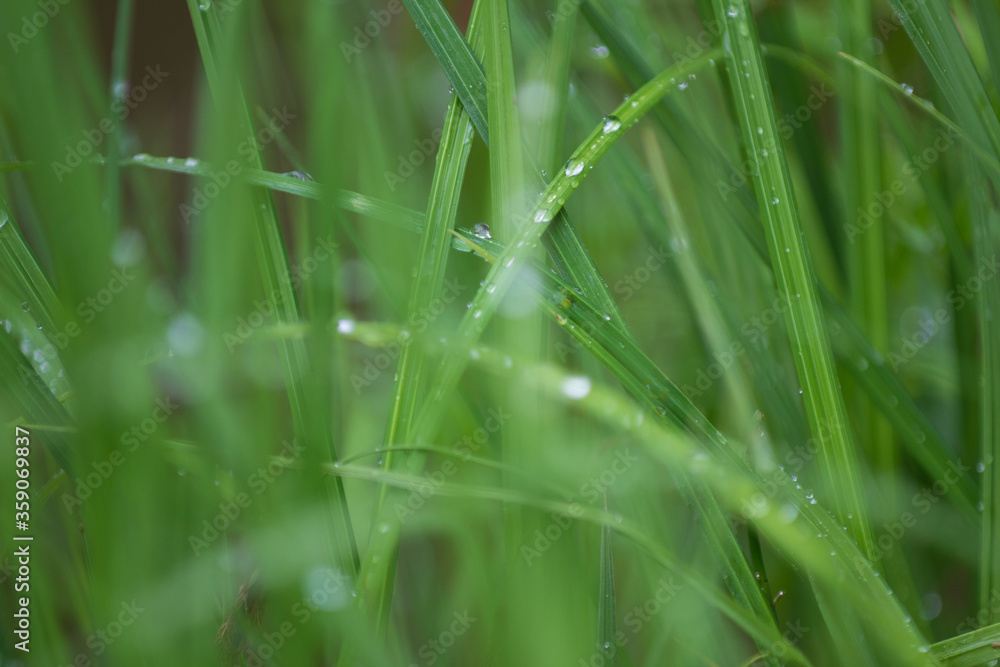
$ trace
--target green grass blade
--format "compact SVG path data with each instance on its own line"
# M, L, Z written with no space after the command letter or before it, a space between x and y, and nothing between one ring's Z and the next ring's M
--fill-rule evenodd
M984 42L992 74L993 85L996 91L1000 94L1000 37L1000 8L996 3L989 0L972 0L972 4Z
M268 294L281 294L281 303L274 309L278 324L294 324L300 320L299 304L279 223L270 191L256 187L252 192L257 247L263 283ZM301 340L279 341L289 400L297 433L305 435L311 418L306 414L306 402L299 379L308 375L309 363L305 346ZM228 88L226 83L220 79L217 68L219 58L217 51L221 25L211 5L203 9L197 0L188 0L188 5L210 86L216 96L223 95ZM338 563L343 572L356 573L359 566L358 552L343 485L336 483L333 491L334 537ZM245 136L254 136L252 119L241 87L237 83L236 88L241 99L239 124L245 131ZM336 461L336 448L328 429L320 429L320 437L326 440L325 448ZM255 144L251 159L251 168L262 169L262 164L259 149Z
M965 142L966 146L972 150L985 166L996 174L1000 174L1000 163L995 152L991 151L989 145L978 141L975 134L962 128L969 127L961 120L957 123L939 110L930 102L915 94L909 85L898 83L886 75L860 60L848 54L841 53L840 56L848 62L868 74L898 95L903 97L923 112L931 116L942 125L952 131Z
M948 8L937 3L905 3L893 0L892 4L903 20L903 24L963 129L994 158L1000 156L1000 125ZM981 446L985 473L982 548L980 579L980 603L988 610L990 597L1000 584L1000 495L996 491L1000 477L1000 437L997 433L996 410L1000 400L1000 362L994 354L1000 343L1000 330L993 323L993 313L1000 311L1000 295L994 281L989 281L979 299L983 364ZM994 259L997 245L991 228L997 205L985 194L986 188L995 188L995 176L987 183L972 169L975 261ZM996 614L991 612L991 619L996 620Z
M787 306L785 316L813 435L818 438L827 490L838 498L835 507L867 556L877 563L878 553L868 521L858 465L828 338L810 261L803 242L798 212L771 100L769 85L749 4L743 0L726 5L720 0L715 0L716 19L724 23L729 44L726 55L730 70L738 120L757 177L754 181L779 291Z
M16 345L9 333L0 331L0 390L5 397L5 417L15 419L23 418L29 423L66 427L72 425L72 420L63 406L55 397ZM63 470L71 477L77 468L73 464L73 457L68 438L60 429L35 434L36 441L41 442Z
M552 173L563 164L562 155L569 91L569 80L577 11L577 6L574 0L557 0L550 49L550 55L546 64L545 78L548 94L545 99L545 106L543 116L551 119L550 123L540 131L537 153L539 163L546 172Z
M484 69L468 42L462 35L440 0L402 0L418 29L424 37L470 116L478 132L485 142L489 143L486 107L487 90Z
M128 90L127 77L132 32L133 0L120 0L118 4L115 25L115 35L112 55L110 97L109 109L114 109L114 103L122 97L122 90ZM121 125L116 123L108 140L109 154L109 164L105 176L105 195L107 199L112 228L117 229L120 223L121 211L121 187L119 159L122 154Z
M1000 157L1000 125L948 8L944 3L928 2L908 3L901 0L890 0L912 40L942 92L944 98L953 110L958 123L972 138L974 142L989 150L994 160Z
M19 294L45 331L48 336L57 329L57 321L62 321L62 307L48 279L28 245L4 201L0 198L0 256L3 260L3 270L12 280L19 290Z
M944 667L978 667L982 665L988 665L1000 658L1000 624L994 624L950 638L932 645L932 650L935 657Z
M412 321L430 307L439 293L445 275L447 252L451 246L451 231L454 226L460 191L473 137L473 124L457 97L453 97L446 116L438 160L428 206L427 218L430 222L423 228L419 263L409 300L408 319ZM372 531L372 537L362 570L361 581L365 583L365 595L374 608L374 621L378 636L384 636L389 621L399 529L394 517L383 516L389 506L389 487L382 485L379 490L373 515L379 518L376 524L392 526L388 531ZM389 446L408 441L424 380L426 359L422 352L407 341L402 351L394 385L392 407L385 438L386 451L384 458L386 471L395 469L395 456ZM418 461L410 463L412 467L420 468Z
M616 637L617 629L615 599L615 589L612 541L612 533L610 527L605 526L601 528L600 569L598 619L598 631L597 635L599 651L605 656L605 664L615 667L619 649ZM605 511L607 511L607 500L605 496Z

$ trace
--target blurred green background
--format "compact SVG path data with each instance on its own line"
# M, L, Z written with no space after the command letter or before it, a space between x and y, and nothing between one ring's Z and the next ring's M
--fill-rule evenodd
M778 2L470 1L4 0L0 15L0 349L2 614L0 665L781 665L997 664L1000 636L1000 497L994 451L1000 444L1000 336L997 329L1000 7L994 0ZM30 653L18 649L18 555L25 534L30 541ZM30 527L16 515L16 430L29 432Z

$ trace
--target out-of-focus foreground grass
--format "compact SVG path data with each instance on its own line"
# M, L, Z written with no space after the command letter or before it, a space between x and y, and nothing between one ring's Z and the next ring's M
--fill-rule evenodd
M1000 656L1000 292L998 285L1000 10L992 0L833 0L826 2L523 0L344 2L5 0L0 6L0 405L3 423L0 475L0 665L882 665L993 665Z

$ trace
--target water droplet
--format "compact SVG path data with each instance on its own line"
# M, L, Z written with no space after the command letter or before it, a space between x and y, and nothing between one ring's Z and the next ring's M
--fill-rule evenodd
M548 209L542 208L537 211L534 217L534 223L544 223L549 221L552 217L552 213Z
M618 131L622 125L620 119L616 116L610 115L605 117L602 132L607 134Z
M609 49L604 45L598 45L591 48L590 51L591 56L596 59L604 59L608 57L609 53Z
M777 205L780 203L780 199L777 197L773 197L771 200L771 204L773 205Z
M29 312L30 310L30 305L27 301L23 301L21 305L23 311L25 312Z
M355 322L351 319L346 318L338 320L337 327L337 332L344 334L348 334L352 333L355 329Z
M901 88L904 92L904 93L908 95L912 95L914 91L914 90L913 86L905 83L901 83Z
M571 160L566 164L565 171L565 175L568 177L579 175L583 170L585 165L582 160Z
M976 472L979 473L983 473L985 470L985 466L983 462L978 462L975 467Z
M739 12L735 5L729 5L726 10L727 16L734 18L738 16Z
M589 378L585 376L574 376L563 381L561 388L566 397L576 400L581 399L587 396L591 390L591 382Z
M287 172L283 174L283 175L307 182L313 182L315 179L308 173L304 171L298 170Z
M197 318L192 313L182 313L173 319L168 327L166 336L168 344L173 351L183 356L192 356L201 348L204 330Z
M211 7L211 0L200 0L198 5L200 10L205 11L209 10Z
M797 518L799 511L797 507L791 504L784 504L779 514L779 518L783 523L788 524L792 523Z
M146 246L144 238L138 230L130 227L124 227L117 236L111 250L111 260L118 267L131 267L139 263L145 255Z
M197 159L193 158L187 158L184 163L186 167L196 167L199 165L199 161Z
M474 233L478 238L485 239L490 239L491 237L490 229L486 223L479 222L474 225Z
M313 569L304 576L302 582L302 591L310 604L314 607L327 612L338 611L348 606L353 595L353 587L350 583L350 578L340 570L326 566L321 566Z

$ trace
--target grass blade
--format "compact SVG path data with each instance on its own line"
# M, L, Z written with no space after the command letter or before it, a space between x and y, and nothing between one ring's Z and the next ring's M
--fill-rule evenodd
M485 109L487 93L485 73L482 65L446 10L440 0L402 0L418 29L424 37L469 114L476 129L485 142L489 144L489 134Z
M252 193L258 255L265 288L268 294L281 294L281 303L274 309L278 324L294 324L300 320L299 307L284 242L271 195L266 189L255 188ZM296 432L305 435L310 421L299 378L308 376L309 363L305 346L301 340L279 341L289 400L294 418ZM202 8L197 0L188 0L188 5L210 86L217 97L229 89L219 76L217 66L218 61L217 44L222 28L212 7ZM344 572L355 574L359 566L358 553L343 485L336 482L332 502L335 519L334 538L339 565ZM242 89L237 82L241 114L238 122L245 131L245 136L254 136L253 124ZM320 429L331 457L336 461L336 448L328 429ZM255 145L252 155L251 168L262 169L259 148Z
M763 64L749 3L743 0L726 5L720 0L715 0L716 19L724 23L729 45L726 56L730 71L739 124L757 177L754 181L780 295L787 305L785 316L813 435L818 439L827 489L837 497L835 507L854 535L866 556L877 564L878 553L867 517L857 460L846 417L846 411L834 368L832 355L809 258L801 236L801 225L771 101L769 84Z

